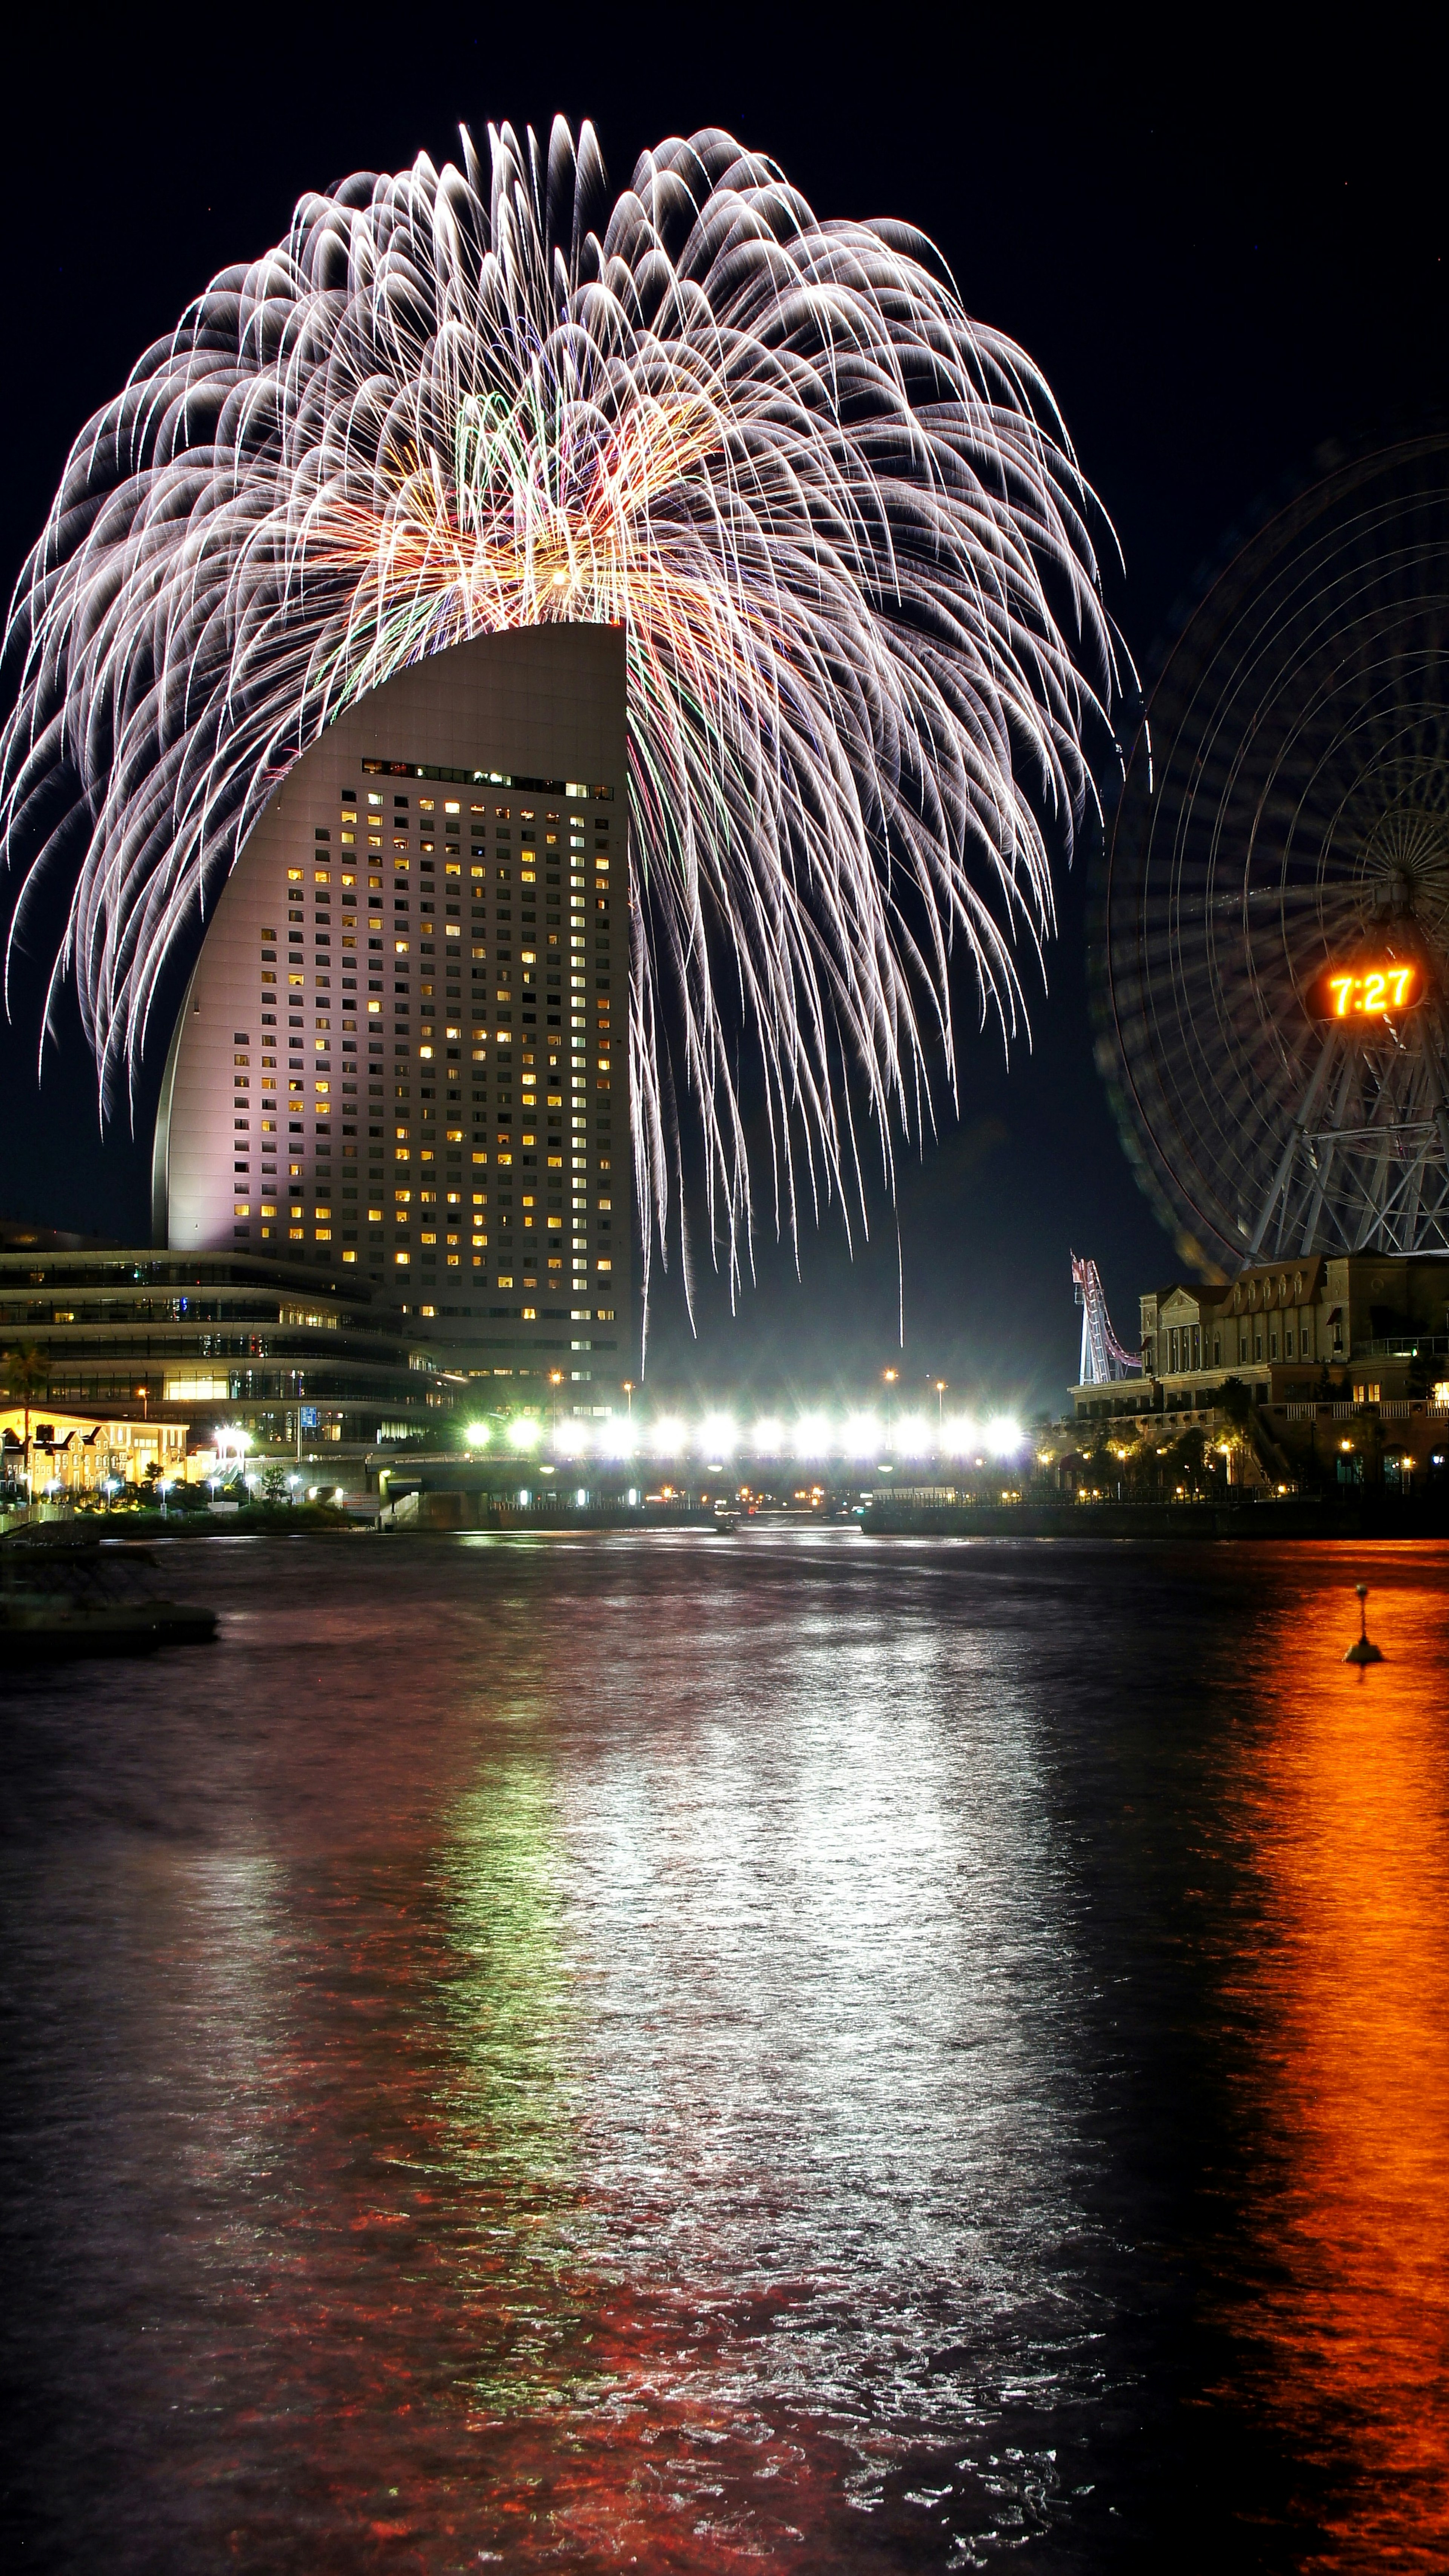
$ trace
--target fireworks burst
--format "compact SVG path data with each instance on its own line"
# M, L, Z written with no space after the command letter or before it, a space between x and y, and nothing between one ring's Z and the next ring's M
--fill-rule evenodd
M493 128L485 173L465 132L463 166L357 178L300 203L283 244L216 279L75 443L45 531L16 589L7 643L18 695L0 747L0 816L11 861L29 869L12 922L7 977L37 888L58 868L74 888L46 1011L73 970L106 1108L135 1077L167 956L195 933L277 780L339 710L404 667L467 638L552 620L623 621L629 650L632 1097L646 1264L678 1209L687 1111L705 1138L710 1234L737 1278L763 1180L777 1225L863 1188L861 1099L888 1177L894 1132L920 1133L937 1051L956 1089L951 960L967 955L979 1019L1021 1025L1020 942L1038 954L1054 917L1047 833L1067 852L1093 797L1089 757L1116 684L1092 530L1104 527L1042 377L1015 344L969 319L928 243L896 223L821 222L774 164L715 131L661 145L611 207L593 129L555 124L548 148ZM752 1069L768 1107L768 1173L751 1172L744 1125Z

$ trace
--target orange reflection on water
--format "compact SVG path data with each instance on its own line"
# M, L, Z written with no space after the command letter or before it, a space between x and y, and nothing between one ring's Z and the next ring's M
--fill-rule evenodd
M1316 2509L1324 2542L1305 2563L1334 2569L1443 2567L1449 2554L1449 1963L1449 1690L1445 1559L1396 1548L1356 1559L1341 1592L1320 1559L1268 1641L1262 1697L1267 1719L1253 1768L1254 1839L1267 1886L1266 1938L1245 1985L1267 2045L1265 2121L1281 2188L1267 2191L1269 2277L1244 2322L1267 2350L1263 2402L1280 2418L1298 2456L1325 2478ZM1340 1660L1358 1625L1350 1575L1362 1571L1373 1584L1369 1626L1387 1661L1362 1673Z

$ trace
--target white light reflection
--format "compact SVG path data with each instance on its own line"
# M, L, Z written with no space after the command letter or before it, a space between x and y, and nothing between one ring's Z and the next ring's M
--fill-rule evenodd
M748 2367L752 2402L768 2418L839 2366L870 2386L871 2430L928 2424L944 2442L960 2435L960 2382L930 2377L922 2357L946 2341L968 2347L986 2405L1008 2402L1014 2358L1050 2299L1054 2396L1087 2405L1099 2366L1096 2313L1061 2264L1059 2248L1090 2233L1073 2181L1090 2102L1079 2042L1083 1989L1071 1900L1056 1865L1050 1785L1040 1775L1050 1684L1037 1676L1038 1638L1025 1629L1003 1642L949 1617L902 1628L893 1566L859 1587L851 1558L849 1605L762 1582L729 1599L696 1576L649 1582L644 1619L601 1642L581 1639L577 1686L622 1693L634 1716L625 1740L604 1726L572 1736L553 1794L559 1841L550 1863L578 1983L571 2073L587 2078L586 2205L620 2261L637 2260L641 2208L670 2259L658 2313L708 2320L717 2342L660 2371L697 2406L730 2408ZM770 2294L771 2332L744 2345L735 2323L743 2287ZM1009 2470L1023 2488L1047 2467L1041 2450Z

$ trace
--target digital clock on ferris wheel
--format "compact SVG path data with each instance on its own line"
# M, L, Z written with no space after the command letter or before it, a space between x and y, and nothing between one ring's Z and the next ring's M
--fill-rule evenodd
M1427 979L1417 962L1391 958L1380 963L1330 966L1315 979L1306 996L1310 1015L1313 1019L1353 1023L1394 1016L1420 1004L1428 995Z

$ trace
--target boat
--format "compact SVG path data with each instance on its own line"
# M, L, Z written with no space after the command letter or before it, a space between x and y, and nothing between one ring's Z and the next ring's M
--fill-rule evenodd
M205 1606L175 1602L159 1595L150 1584L156 1561L150 1549L124 1543L102 1544L100 1536L44 1524L0 1537L0 1671L87 1656L147 1653L167 1645L212 1642L217 1634L217 1613Z

